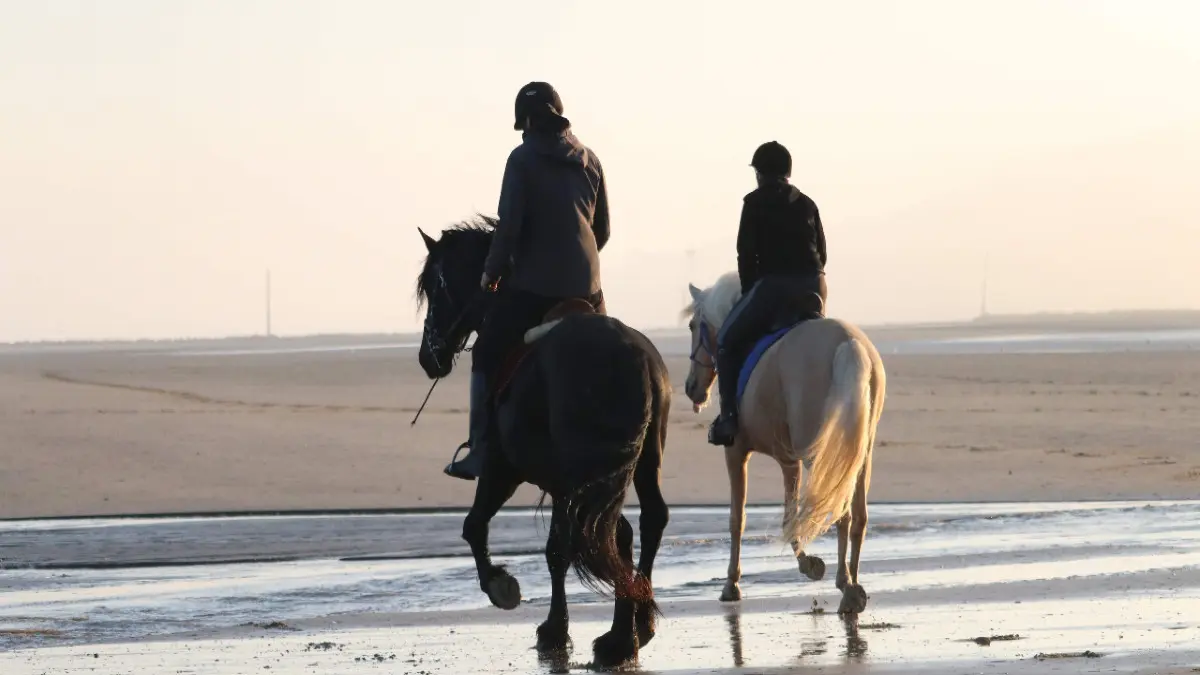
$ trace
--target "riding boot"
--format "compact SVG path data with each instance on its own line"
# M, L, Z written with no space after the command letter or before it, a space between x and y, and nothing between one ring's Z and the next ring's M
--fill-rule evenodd
M740 366L733 350L725 348L719 350L717 355L718 387L719 400L721 412L710 426L708 440L710 444L721 446L732 446L739 429L737 390Z
M489 389L486 374L482 372L471 372L470 384L469 440L457 448L451 463L445 467L444 471L447 475L466 480L475 480L482 471L488 433L489 415L488 405ZM459 461L458 454L464 448L468 449L467 455Z

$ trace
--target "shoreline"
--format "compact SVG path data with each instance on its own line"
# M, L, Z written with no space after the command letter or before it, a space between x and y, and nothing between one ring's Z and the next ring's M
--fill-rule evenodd
M0 517L0 524L47 523L70 521L175 520L206 520L252 518L283 518L373 516L436 515L466 517L470 506L458 507L431 506L427 507L407 507L304 509L275 509L228 511L199 511L124 513L85 515L65 515L22 517ZM1159 506L1200 503L1200 498L1129 497L1117 499L1096 498L1019 500L995 499L967 500L870 500L870 506L934 506L949 507L960 506L1019 505L1023 507L1035 507L1039 505L1058 506L1066 504L1127 506L1138 505L1154 505ZM667 503L669 509L706 510L729 510L729 502L707 503ZM535 507L506 505L497 512L502 515L537 515ZM746 502L746 510L782 509L782 503L774 501ZM638 512L638 504L626 504L627 511Z

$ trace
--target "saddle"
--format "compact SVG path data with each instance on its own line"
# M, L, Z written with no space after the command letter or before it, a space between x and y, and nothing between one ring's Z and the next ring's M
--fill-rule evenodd
M571 298L559 302L546 312L538 326L527 331L525 339L517 346L508 352L497 371L490 390L494 401L499 401L501 394L505 392L513 377L528 355L534 350L537 339L544 335L560 321L568 316L584 314L597 314L596 308L587 300L579 298Z
M824 304L819 294L814 292L799 296L793 303L780 309L766 334L754 342L739 367L736 396L739 404L753 370L767 350L795 327L807 321L824 318Z
M824 304L819 293L811 292L799 296L787 306L780 308L769 328L768 334L791 327L810 320L824 317Z

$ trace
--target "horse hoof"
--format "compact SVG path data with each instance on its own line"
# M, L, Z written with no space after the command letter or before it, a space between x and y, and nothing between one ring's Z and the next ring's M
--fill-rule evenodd
M521 592L519 582L506 572L497 575L487 582L487 595L494 606L506 610L512 610L519 606L521 599Z
M720 599L721 602L737 602L743 599L739 585L735 583L729 583L724 588L721 594Z
M656 622L654 614L648 609L643 607L638 609L635 618L639 648L646 646L654 637L656 633Z
M839 615L858 614L864 611L866 608L868 596L864 588L860 585L849 585L844 592L843 597L838 610Z
M542 652L555 651L561 651L569 649L572 645L566 626L561 624L552 624L548 621L540 625L537 629L537 650Z
M805 555L799 559L799 570L811 580L816 581L822 580L826 571L826 566L824 562L820 557Z
M615 668L626 664L636 659L638 655L638 646L636 637L631 631L624 634L619 634L609 631L595 640L593 644L593 654L595 666L602 668Z

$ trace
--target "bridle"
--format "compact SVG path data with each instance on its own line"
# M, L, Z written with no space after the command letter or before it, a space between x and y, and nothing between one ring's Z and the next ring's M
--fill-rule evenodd
M716 350L709 344L710 340L710 333L707 322L701 318L697 318L695 326L699 332L699 336L696 346L691 352L689 358L693 364L716 371ZM707 357L707 362L701 361L697 357L702 350Z
M456 340L450 357L451 365L460 353L472 351L465 345L471 331L461 331L462 324L472 315L484 294L477 291L464 306L447 330L450 339L443 337L432 320L433 311L432 296L430 300L430 308L427 312L423 328L423 339L429 348L429 355L433 360L435 368L441 370L442 364L437 353L446 349L451 340ZM455 303L439 264L435 288L431 296L440 292L451 306ZM443 378L437 377L433 382L422 403L410 424L415 425L437 384ZM461 337L454 337L461 332Z
M447 337L443 336L433 320L432 299L430 301L430 309L426 315L423 328L423 338L429 347L429 353L434 362L435 367L440 370L442 366L438 353L447 349L453 340L453 349L450 354L453 360L460 353L471 350L466 348L466 342L469 336L469 331L461 331L462 325L473 312L479 296L475 294L463 307L446 332ZM441 293L450 306L454 306L454 298L446 281L439 264L434 294Z

